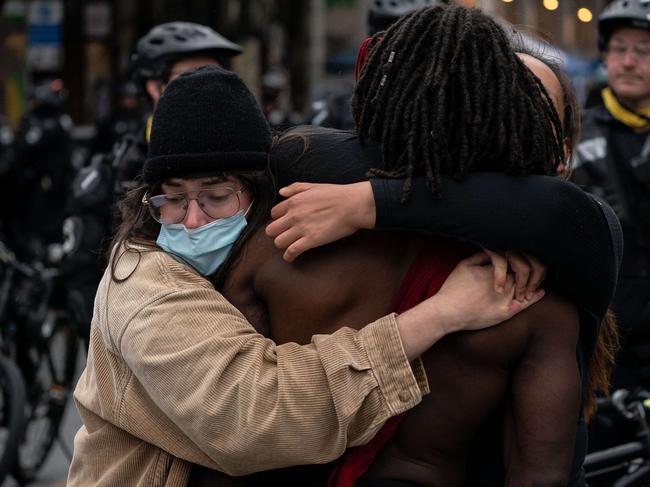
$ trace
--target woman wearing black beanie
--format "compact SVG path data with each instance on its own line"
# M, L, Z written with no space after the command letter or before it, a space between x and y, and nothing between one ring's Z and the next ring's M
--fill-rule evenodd
M266 172L271 140L269 129L254 98L235 74L216 67L208 67L180 76L167 87L154 115L150 152L144 170L145 186L130 193L122 204L123 222L116 236L109 265L97 291L87 364L74 395L84 424L77 435L67 486L121 485L187 486L192 462L234 475L300 464L324 463L339 457L346 447L366 443L387 419L416 405L428 391L419 355L448 332L464 329L478 329L503 321L541 298L542 290L525 302L514 301L511 278L504 293L495 293L489 259L480 254L460 262L436 296L399 315L389 314L357 331L345 327L330 335L315 336L309 345L276 345L259 333L207 280L225 260L253 217L265 213L271 179Z

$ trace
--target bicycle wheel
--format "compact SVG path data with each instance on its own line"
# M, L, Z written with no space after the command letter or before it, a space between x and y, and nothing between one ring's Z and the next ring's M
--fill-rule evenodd
M23 379L17 366L5 356L0 354L0 481L0 486L5 478L12 470L16 462L18 449L23 436L25 425L24 409L25 405L25 391Z
M68 398L72 392L78 347L77 337L74 329L67 319L56 318L50 332L45 332L43 344L30 346L28 353L32 370L22 372L29 377L27 391L27 413L24 439L18 450L18 457L14 475L22 484L33 480L46 460L58 435L59 428Z

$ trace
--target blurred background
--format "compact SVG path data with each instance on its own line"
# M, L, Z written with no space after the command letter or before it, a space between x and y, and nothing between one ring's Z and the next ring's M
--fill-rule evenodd
M259 100L272 126L281 128L305 122L351 129L352 123L349 107L357 49L368 33L368 10L374 6L396 4L387 0L0 0L0 244L5 239L20 259L53 267L64 289L47 295L32 293L51 310L68 310L82 340L87 333L96 284L103 268L98 267L100 246L104 245L111 226L109 209L123 188L113 179L121 164L142 160L147 145L137 137L128 135L143 132L144 121L152 108L133 79L132 56L137 40L159 23L185 20L207 25L243 48L242 54L232 58L231 68L241 76ZM606 78L597 49L597 17L608 0L456 0L460 4L477 7L527 33L527 40L561 61L583 105L598 97ZM50 454L43 455L33 477L20 484L38 486L64 485L74 436L81 423L69 397L75 381L70 376L59 407L66 413L56 412L53 433L58 435ZM50 347L50 336L16 337L29 346L46 339L50 356L65 358L79 374L85 359L85 346L65 348L65 343ZM53 382L42 390L59 392L60 384ZM8 325L25 321L17 311ZM16 480L8 477L2 486L17 486ZM1 265L7 267L10 254L4 251ZM4 277L9 289L19 289Z
M285 109L307 117L314 102L341 91L348 91L358 45L367 32L366 13L371 0L156 0L137 2L125 0L6 0L1 2L0 35L2 50L0 58L0 110L10 127L16 127L27 106L27 93L31 85L43 79L60 79L68 94L63 108L76 127L85 128L112 117L120 102L129 103L129 87L123 83L130 77L130 57L136 40L156 24L169 21L182 20L207 24L244 48L244 54L234 60L233 69L240 74L260 98L264 90L281 90ZM575 82L580 96L584 99L591 83L598 77L595 18L608 1L602 0L460 0L462 4L480 7L536 35L555 46L565 58L565 68Z

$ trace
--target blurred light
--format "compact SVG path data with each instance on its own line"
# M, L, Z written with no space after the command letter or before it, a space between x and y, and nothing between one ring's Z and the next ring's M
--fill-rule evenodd
M514 1L512 0L502 0L502 2L506 3L510 3Z
M557 9L559 5L559 1L557 0L544 0L543 3L544 7L548 10L552 11Z
M582 7L584 8L580 8L577 12L577 16L579 20L586 23L590 22L593 18L593 15L591 11L587 8Z

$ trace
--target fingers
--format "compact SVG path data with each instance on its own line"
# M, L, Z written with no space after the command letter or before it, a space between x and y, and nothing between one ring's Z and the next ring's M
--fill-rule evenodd
M522 301L512 299L510 303L510 311L512 316L524 310L538 302L544 297L545 293L544 289L538 288L532 295L530 299L526 298Z
M289 245L283 255L283 259L287 262L291 263L299 256L307 250L309 250L310 246L305 238L300 238L290 245Z
M527 303L526 307L528 307L540 301L545 295L545 290L541 288L540 288L535 291L532 294L530 298L525 298Z
M300 239L304 237L303 233L298 229L291 227L274 238L274 245L279 249L287 249L294 243Z
M489 257L494 269L494 287L497 292L503 293L506 286L506 283L508 271L508 260L501 254L484 248L484 251Z
M489 257L494 268L494 280L495 290L500 293L504 292L507 274L510 269L515 275L515 298L519 301L526 299L531 299L534 293L541 284L546 276L547 269L536 257L523 253L509 251L504 254L486 249L483 249Z
M545 279L547 270L545 266L535 257L528 254L508 251L506 255L510 267L516 276L516 299L520 301L524 299L531 299L537 289Z
M279 190L279 194L284 197L288 198L297 194L305 191L313 187L313 183L296 182L298 183L293 183L288 186L284 187Z
M275 238L292 227L290 222L288 218L282 218L275 220L270 223L266 226L265 232L270 238Z
M512 273L508 272L506 276L503 288L502 294L506 297L510 299L514 299L515 295L516 286L515 285L515 277Z
M276 220L287 214L290 206L290 200L285 200L275 205L271 210L271 219Z
M523 301L527 293L527 287L532 267L528 260L520 253L508 251L510 252L506 252L507 260L508 264L514 273L515 275L515 298L519 301Z
M304 235L304 232L300 229L291 225L286 218L282 218L267 225L266 230L266 234L270 237L274 238L274 244L277 249L286 249L283 255L283 259L288 262L293 262L293 260L310 248L309 241Z
M541 261L535 257L528 254L524 254L531 266L531 272L526 290L526 298L531 299L536 291L544 280L547 273L547 269L545 265L543 265Z

